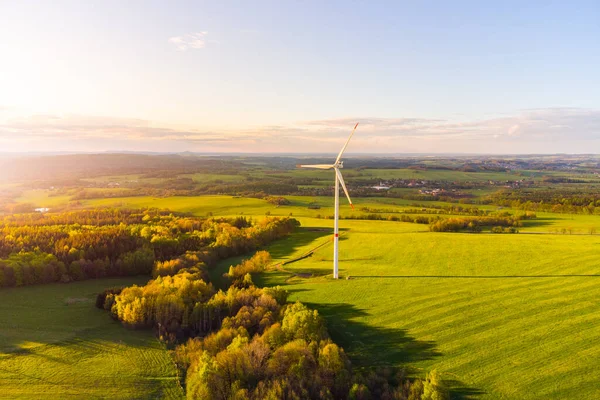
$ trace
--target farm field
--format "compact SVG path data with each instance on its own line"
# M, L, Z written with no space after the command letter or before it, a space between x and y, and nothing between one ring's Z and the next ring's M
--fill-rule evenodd
M276 262L289 261L322 244L312 256L283 266L255 280L261 285L283 285L292 292L291 300L299 300L317 308L326 318L334 340L341 343L358 366L393 364L407 366L416 376L437 368L452 385L454 397L491 399L510 398L595 399L600 395L594 371L599 367L600 346L595 344L600 336L600 307L594 299L600 295L600 237L591 235L505 235L416 232L420 225L377 221L342 221L343 234L340 244L340 281L331 281L331 245L327 232L318 228L331 229L332 221L302 217L303 227L296 236L269 246ZM238 260L227 260L212 273L215 280Z
M284 270L265 274L259 283L270 285L281 284L292 292L291 300L299 300L317 308L325 316L334 339L344 346L354 362L362 366L391 363L407 366L416 374L436 368L453 384L454 394L487 399L512 398L595 399L600 395L595 373L599 366L600 307L595 300L599 295L600 269L600 238L591 236L418 233L389 229L390 222L368 221L344 221L343 225L347 230L340 245L340 277L351 276L350 280L331 281L331 246L326 237L315 238L313 244L326 243L311 257L283 266ZM304 253L312 244L306 243L297 253Z
M200 216L226 216L243 215L261 218L267 215L294 215L303 225L293 236L271 244L268 248L279 268L256 277L255 282L261 285L283 285L292 293L291 300L299 300L317 309L326 317L333 339L344 347L356 366L391 365L407 367L411 374L421 376L433 369L439 370L452 387L453 398L501 399L508 398L594 399L600 395L594 372L600 367L600 345L595 345L600 337L600 307L595 300L600 294L600 235L589 235L589 229L600 227L600 216L538 213L538 219L526 221L521 234L509 235L428 232L428 225L383 221L341 220L340 281L331 280L331 231L334 221L314 216L332 214L331 198L286 196L292 204L277 207L263 200L228 196L201 196L197 197L133 197L82 201L82 207L155 207L193 213ZM413 201L397 199L357 198L355 212L342 204L342 215L360 214L362 207L379 208L397 212L413 207ZM217 286L223 273L244 257L223 261L210 274ZM115 326L124 336L141 334ZM306 208L313 201L322 205L318 211ZM289 262L316 249L311 256L294 262ZM123 346L122 354L131 351L130 346ZM570 228L573 234L556 234Z
M195 197L172 197L164 198L142 197L131 197L87 200L82 203L84 207L117 207L144 208L148 207L167 208L174 211L185 212L190 212L198 216L229 216L242 215L263 217L268 213L273 216L292 216L301 219L305 217L312 218L319 216L325 217L333 215L332 199L327 197L291 196L285 196L292 204L285 206L276 206L263 200L250 198L240 198L229 196L197 196ZM593 227L600 233L600 216L594 215L543 213L537 213L537 219L523 222L522 232L537 233L561 233L564 228L564 233L579 234L588 234ZM398 213L408 209L414 209L416 201L390 198L354 198L355 207L354 211L345 203L345 199L341 199L340 215L344 218L366 214L360 209L364 207L379 209L390 210ZM423 207L438 205L450 205L450 203L436 202L422 203ZM308 209L309 203L317 203L322 207L316 210ZM427 226L413 224L413 230L427 230ZM497 210L497 206L479 206L480 209ZM393 213L383 212L382 215L389 215ZM505 207L503 211L512 211Z
M94 308L95 294L108 287L146 283L147 277L132 278L105 279L63 284L24 287L0 290L0 316L4 322L0 327L0 398L12 399L101 398L127 399L134 398L163 398L178 399L184 397L177 382L175 368L167 352L150 331L136 331L124 329L119 323L112 320L105 311Z
M20 197L15 200L19 203L28 203L32 204L37 207L42 207L47 208L65 205L69 202L70 196L67 195L51 196L51 191L43 189L31 189L33 190L28 190L22 193Z
M213 195L215 196L206 196L156 197L146 196L95 199L80 201L83 208L102 207L117 207L140 208L152 207L172 210L179 212L190 212L198 216L227 216L238 215L263 216L268 213L274 216L288 216L291 212L293 217L325 217L333 215L332 199L328 197L306 196L284 196L292 202L286 206L276 206L260 199ZM600 233L600 215L562 214L538 212L536 220L524 221L521 232L589 234L591 228ZM452 204L437 201L425 202L393 198L353 198L355 210L351 209L342 198L340 212L342 217L358 216L365 213L362 208L382 209L399 213L404 210L416 208L415 203L420 203L419 207L438 206L447 206ZM38 207L58 207L68 204L70 198L66 196L49 196L49 191L32 190L18 200L24 203L31 203ZM478 208L485 210L497 210L497 206L479 204ZM307 209L312 202L320 205L321 209ZM392 215L389 211L381 215ZM511 211L509 207L503 211Z

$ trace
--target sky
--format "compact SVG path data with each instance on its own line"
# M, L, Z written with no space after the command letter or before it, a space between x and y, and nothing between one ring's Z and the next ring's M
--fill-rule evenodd
M256 152L337 153L356 122L360 124L347 153L600 153L600 2L584 1L267 1L54 1L0 0L0 152L57 151Z

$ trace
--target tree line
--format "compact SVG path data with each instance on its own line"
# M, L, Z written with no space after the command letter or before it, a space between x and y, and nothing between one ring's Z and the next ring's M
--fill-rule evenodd
M492 233L518 233L518 227L522 227L522 220L536 219L536 214L532 212L528 211L517 215L512 215L507 212L493 213L482 213L484 216L460 217L454 217L446 218L439 215L432 216L403 214L397 215L388 215L376 213L364 214L356 214L340 216L340 219L359 220L376 220L383 221L404 222L429 225L429 230L433 232L458 232L463 231L476 232L480 232L485 228L490 228ZM318 214L316 218L334 219L333 215L324 217Z
M193 267L204 270L219 260L252 251L292 232L299 224L297 220L290 218L266 218L256 221L246 217L205 219L155 210L91 210L57 214L33 215L12 215L0 219L0 288L45 283L142 274L167 275L175 273L181 269Z
M238 265L232 266L226 275L231 279L228 289L216 291L194 267L181 269L173 275L160 276L141 287L111 288L98 295L97 306L110 312L113 317L131 328L153 328L161 339L174 346L172 354L180 371L188 399L262 399L400 399L423 400L448 398L448 391L438 373L434 371L423 380L406 378L402 372L392 373L387 369L362 373L354 370L344 350L333 342L319 313L298 302L291 304L287 303L288 293L279 287L271 288L258 288L252 282L251 274L264 270L270 262L270 255L262 250Z
M489 196L486 200L487 202L516 209L543 212L579 214L600 215L600 193L599 195L593 187L587 190L581 189L574 190L563 188L556 188L552 189L544 189L527 191L523 190L517 191L500 191Z

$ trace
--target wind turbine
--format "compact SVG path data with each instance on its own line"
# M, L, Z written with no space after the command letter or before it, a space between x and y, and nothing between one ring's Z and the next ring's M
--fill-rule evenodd
M352 209L354 208L340 170L343 166L341 158L353 135L358 125L357 122L348 139L335 160L334 164L297 165L300 168L308 168L328 170L332 168L335 172L335 185L334 220L334 239L333 262L333 278L338 280L338 251L339 229L339 186L341 185Z

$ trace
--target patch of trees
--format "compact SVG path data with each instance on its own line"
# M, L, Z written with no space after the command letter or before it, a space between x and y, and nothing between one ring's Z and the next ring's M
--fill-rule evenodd
M95 303L95 306L98 308L103 309L106 302L107 297L111 297L113 299L110 301L111 305L114 303L114 298L115 296L120 294L125 287L112 287L114 288L110 288L106 289L97 295Z
M492 233L507 233L512 234L517 233L519 232L517 228L515 227L505 227L495 226L497 227L492 227L491 232Z
M291 233L299 224L297 220L290 218L267 218L257 221L242 217L230 219L220 218L204 219L154 210L139 211L125 210L91 210L57 214L53 213L42 214L12 215L0 219L0 287L90 279L117 276L126 276L152 273L155 277L175 274L181 270L193 270L205 278L207 269L218 260L246 253Z
M422 224L428 224L431 231L436 232L457 232L465 230L472 232L479 232L483 230L483 227L510 227L516 229L509 229L493 233L518 233L517 227L523 226L521 221L536 218L536 214L530 211L514 216L506 212L492 214L487 212L482 213L483 216L463 218L443 218L438 215L434 216L402 214L397 214L387 215L375 213L367 214L355 214L344 216L340 216L341 219L360 220L372 220L402 222ZM334 215L326 216L316 215L317 218L333 219ZM479 215L475 211L472 215Z
M550 190L535 190L527 191L523 190L513 191L503 191L495 193L489 196L487 201L496 204L522 210L545 212L579 214L600 215L600 196L595 189L588 189L587 192L581 189L577 190L572 190L564 188L558 188Z
M144 217L149 218L160 216L166 216L174 213L168 211L155 209L147 210L119 209L112 209L96 209L57 213L30 213L6 215L0 218L0 227L39 226L62 225L74 225L72 224L97 226L126 224L127 225L144 223Z
M458 205L449 205L447 206L438 206L416 209L409 209L403 210L404 213L411 214L442 214L463 215L484 216L493 213L489 210L485 210L470 206L471 207L465 207Z
M541 179L545 183L576 183L574 184L581 183L588 183L590 182L582 179L571 178L565 177L552 177L546 176Z
M441 219L431 222L429 226L430 231L435 232L458 232L462 231L477 232L482 231L483 227L488 227L492 228L497 227L509 227L516 228L522 225L520 217L498 216L489 216L487 217L461 218L449 218Z
M212 265L215 260L213 255L207 251L187 251L186 253L179 256L179 257L164 261L157 261L152 270L152 276L154 277L174 275L183 270L192 270L195 272L200 273L203 279L208 280L208 276L207 269L208 265Z
M340 219L361 220L375 220L386 221L403 222L423 224L429 224L434 221L436 221L441 218L439 216L433 217L417 215L418 216L413 216L404 214L396 215L387 215L371 213L372 214L355 214L343 216L340 216ZM326 219L333 219L335 216L327 216ZM319 214L317 217L318 218L322 217Z
M252 285L251 274L265 271L271 262L271 255L266 251L259 251L252 257L243 261L238 266L230 266L228 273L224 274L224 277L230 281L232 286L241 287L247 287Z
M0 259L0 287L7 287L57 282L68 272L64 263L60 261L53 255L37 251L35 252L22 252L15 254L11 254L7 259Z
M403 209L400 213L409 214L427 214L442 215L446 214L459 215L467 215L482 216L491 214L493 211L480 209L476 207L468 206L470 207L465 207L458 205L449 205L445 206L433 205L432 206L408 209ZM361 207L359 210L370 213L398 213L395 209ZM413 206L419 207L419 204Z
M288 205L292 203L287 199L285 197L277 196L268 196L264 199L271 204L273 204L279 206L284 205Z
M105 291L98 296L97 305L109 311L114 318L133 328L154 328L161 339L175 346L172 355L183 377L188 399L246 399L250 400L269 399L448 399L448 391L438 373L433 371L423 380L408 380L402 372L396 374L389 369L360 373L354 370L344 351L330 339L324 321L318 312L300 303L287 304L288 293L280 288L258 288L252 284L242 288L234 283L225 291L217 291L198 274L180 270L176 275L155 278L144 286ZM265 252L259 252L253 257L230 269L229 275L240 278L262 270L271 256Z

